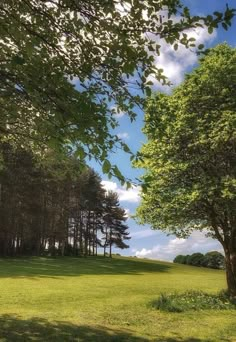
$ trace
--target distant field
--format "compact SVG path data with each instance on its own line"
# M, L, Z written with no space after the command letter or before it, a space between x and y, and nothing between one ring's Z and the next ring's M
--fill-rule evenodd
M132 341L139 342L143 341L184 342L236 341L236 311L208 311L181 313L163 313L151 307L149 303L161 293L180 292L190 289L202 290L213 294L226 287L224 271L206 269L155 261L118 257L111 259L102 257L82 259L65 257L66 258L40 258L0 259L0 341Z

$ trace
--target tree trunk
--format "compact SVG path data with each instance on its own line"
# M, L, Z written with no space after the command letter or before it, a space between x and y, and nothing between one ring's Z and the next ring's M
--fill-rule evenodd
M232 251L227 248L224 248L225 252L226 272L227 283L228 289L229 294L231 298L236 299L236 247L235 245L235 250Z
M109 256L111 259L112 255L112 243L110 241L109 252Z
M229 226L224 227L224 226L221 227L224 233L224 239L222 236L219 232L219 230L215 222L213 222L214 224L212 225L216 235L216 237L223 247L224 248L225 256L226 276L228 291L230 298L236 301L236 231L235 227L230 227L231 232L228 235L229 227Z
M111 259L112 255L112 230L110 227L109 240L109 256Z

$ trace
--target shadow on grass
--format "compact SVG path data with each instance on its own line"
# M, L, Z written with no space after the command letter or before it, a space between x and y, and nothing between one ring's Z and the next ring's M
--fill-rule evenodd
M114 258L114 259L99 257L80 258L66 257L59 257L55 258L45 257L32 257L30 258L14 258L0 259L0 277L25 277L29 278L38 277L42 277L53 278L69 276L92 275L136 275L153 272L155 273L166 272L172 267L169 264L139 260L134 260L127 258Z
M136 336L134 332L126 330L122 331L104 327L96 326L97 327L75 325L68 322L50 322L44 319L38 318L33 318L28 320L24 320L16 316L8 315L0 316L0 341L10 341L14 342L21 341L58 341L56 342L68 341L75 342L73 341L84 342L90 341L97 342L107 342L111 341L116 342L129 342L127 341L136 342L154 341L165 342L205 342L202 340L195 338L182 339L178 337L174 338L164 338L156 336L155 338L145 338Z

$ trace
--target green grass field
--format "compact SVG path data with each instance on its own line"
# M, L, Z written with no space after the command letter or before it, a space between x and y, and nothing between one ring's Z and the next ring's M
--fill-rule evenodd
M64 258L40 258L0 259L0 341L121 341L160 341L169 342L180 341L184 342L221 341L236 341L236 310L187 312L183 313L167 313L156 310L150 304L161 293L180 292L191 289L215 293L226 287L224 271L206 269L155 261L117 257L112 259L100 257L83 259L66 257Z

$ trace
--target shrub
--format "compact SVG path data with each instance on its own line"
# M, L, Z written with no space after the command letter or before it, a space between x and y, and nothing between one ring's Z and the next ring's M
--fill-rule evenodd
M236 309L236 304L230 301L229 297L225 291L220 293L216 295L205 293L201 291L188 291L184 293L169 294L169 295L165 294L161 294L158 299L152 302L152 306L158 309L163 311L174 312L181 312L193 310L197 311L202 310L223 310Z
M216 251L211 251L213 252L209 252L204 255L201 253L194 253L191 255L177 255L173 261L175 263L185 264L195 266L201 266L211 268L220 269L224 269L225 267L225 260L224 256L220 253Z
M152 304L152 306L163 311L172 312L182 312L183 310L181 306L176 303L175 302L172 297L165 294L161 294L159 298L155 301Z
M190 255L186 255L184 259L183 260L183 264L187 264L188 266L189 262L188 264Z
M188 259L188 264L195 266L201 266L204 259L204 255L201 253L195 253L191 255L190 255Z
M225 267L225 260L224 256L220 253L216 251L211 251L213 252L206 253L202 262L202 266L211 268L220 269L224 269Z
M173 261L174 263L178 263L183 264L185 259L186 259L186 256L182 255L177 255Z

